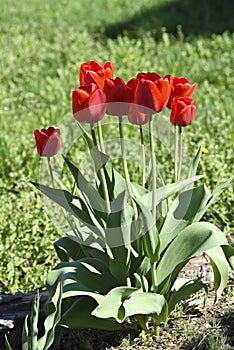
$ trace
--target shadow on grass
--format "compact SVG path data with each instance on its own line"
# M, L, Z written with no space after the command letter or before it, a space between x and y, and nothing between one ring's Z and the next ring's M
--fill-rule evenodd
M209 36L213 33L220 34L225 31L234 32L234 22L233 18L234 10L234 0L198 0L194 1L188 0L172 0L160 6L156 5L150 9L142 10L137 15L133 16L130 20L116 23L107 27L105 31L105 35L111 38L115 38L127 31L131 37L138 37L144 35L145 32L149 31L158 36L158 33L161 33L161 28L166 27L167 31L172 34L176 34L178 25L182 26L182 30L185 36L192 35L200 35Z
M123 349L139 334L134 331L110 331L91 329L79 329L75 330L63 329L61 334L61 338L58 346L54 345L49 349L52 350L88 350L100 350L113 348L114 349Z

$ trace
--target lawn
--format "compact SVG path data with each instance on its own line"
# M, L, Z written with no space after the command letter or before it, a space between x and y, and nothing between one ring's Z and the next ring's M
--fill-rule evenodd
M195 122L185 131L189 153L192 157L199 144L209 151L203 154L200 171L205 174L206 184L212 188L218 183L228 178L233 172L234 117L233 104L234 78L233 72L234 62L234 52L233 17L234 5L232 1L223 1L221 5L212 1L197 1L190 5L191 1L154 0L118 0L78 1L32 0L24 1L8 0L1 4L0 23L1 32L0 43L1 86L0 93L1 104L0 109L1 136L0 141L0 189L1 201L0 224L0 245L1 291L14 293L31 291L44 286L47 272L54 264L57 258L52 243L62 235L52 224L43 208L43 202L39 193L30 185L29 180L37 181L39 176L39 162L34 143L33 130L51 125L58 126L71 115L71 91L78 86L78 73L80 64L85 61L96 60L103 63L109 60L114 63L116 73L128 80L139 71L157 71L160 75L170 74L187 77L198 85L195 95L198 110ZM233 234L233 188L230 187L209 212L209 220L224 230L227 235Z

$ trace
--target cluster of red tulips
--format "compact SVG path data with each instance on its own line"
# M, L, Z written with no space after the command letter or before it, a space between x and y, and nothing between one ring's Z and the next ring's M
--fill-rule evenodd
M172 124L183 127L189 125L194 119L196 112L196 102L192 97L197 84L190 85L187 78L180 78L169 75L162 77L158 74L154 72L146 73L139 73L136 77L131 79L126 83L119 77L114 78L114 68L112 63L108 62L103 66L94 60L89 63L82 63L80 70L80 87L76 89L72 92L72 105L74 117L80 122L95 123L99 121L104 117L105 113L112 115L120 116L127 115L130 123L137 125L142 125L148 122L150 114L160 113L167 106L171 111L170 120Z
M130 123L140 126L148 122L152 115L160 112L167 106L171 111L170 119L171 123L180 127L184 127L190 124L195 117L196 111L196 102L192 97L197 84L190 85L186 77L180 78L169 75L162 77L158 74L154 72L144 73L138 73L136 77L131 79L126 84L121 77L114 78L114 68L112 62L106 62L103 66L95 61L83 63L80 68L80 87L76 89L72 92L72 108L75 119L80 122L86 122L92 124L96 123L104 117L105 113L120 117L127 115ZM59 130L49 126L49 129L35 130L34 134L38 152L40 156L50 157L58 153L61 147L60 136Z

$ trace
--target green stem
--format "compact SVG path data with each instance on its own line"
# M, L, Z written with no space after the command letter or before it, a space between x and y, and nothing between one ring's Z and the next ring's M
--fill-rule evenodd
M105 153L104 143L103 139L102 128L101 122L100 120L97 124L97 128L99 143L101 152Z
M175 177L175 182L179 181L178 180L178 130L176 124L174 129L175 133L174 135L175 137L175 146L174 161L175 165L174 169L175 175L174 173Z
M149 135L150 147L150 151L152 170L152 212L153 220L156 220L156 188L157 182L156 184L157 179L156 166L156 161L154 149L153 126L152 115L150 115L149 118Z
M125 145L124 140L123 127L122 122L122 118L120 115L119 120L119 130L120 138L121 150L122 156L123 168L125 177L127 184L127 186L129 194L130 195L132 196L132 190L130 186L129 188L130 179L126 158Z
M141 147L142 164L142 184L143 188L145 186L146 178L145 163L146 163L145 160L145 152L144 137L142 127L142 125L140 125L139 128L140 133Z
M159 325L155 325L154 328L153 335L158 336L160 335L160 329Z
M156 263L152 263L154 264L151 264L151 272L152 284L153 292L156 293L158 292L157 283L156 268Z
M178 144L179 151L179 155L178 168L178 172L177 181L180 181L181 180L181 176L182 160L183 153L182 142L182 128L183 127L179 126L179 143L178 141L179 145Z
M132 197L133 197L133 191L131 186L129 173L127 164L125 148L124 137L122 121L122 116L120 116L119 119L119 127L120 141L122 157L122 161L124 173L126 184L127 190L130 198L131 198L136 218L138 216L137 211L136 203L134 201Z
M64 218L67 222L71 229L75 234L75 235L79 236L77 227L75 221L74 222L73 218L69 218L69 214L66 213L65 209L61 208L62 212ZM48 164L51 180L53 189L54 187L55 189L54 178L53 173L50 160L50 157L47 158L48 162ZM89 256L89 255L86 248L82 245L80 245L83 252L86 257ZM75 181L74 181L72 190L72 194L74 194L75 185ZM81 240L81 237L80 238Z
M101 169L96 169L100 176L100 180L103 186L104 196L106 208L107 213L110 213L111 211L109 195L108 189L105 176L104 170L102 166L99 168ZM91 135L93 140L94 146L98 151L97 155L98 154L100 156L96 137L93 123L90 123L90 125ZM101 161L97 163L99 163L101 164Z
M50 157L47 158L48 162L48 166L51 179L53 189L55 187L54 182L54 178L52 169L51 164Z

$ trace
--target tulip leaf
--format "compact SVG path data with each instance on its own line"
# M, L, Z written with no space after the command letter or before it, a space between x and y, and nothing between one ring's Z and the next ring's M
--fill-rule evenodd
M56 189L46 186L35 183L31 183L36 187L44 194L51 199L56 203L62 207L68 212L79 219L82 222L86 225L99 237L103 237L103 234L102 227L97 227L97 222L93 222L92 218L90 217L91 211L86 207L84 202L80 199L79 200L82 205L82 209L79 208L72 203L72 199L76 198L78 198L72 195L67 191L65 190ZM98 221L100 224L100 219ZM95 220L94 216L93 217Z
M205 205L200 209L196 216L195 221L199 221L206 212L210 206L214 203L223 191L227 189L228 186L232 183L234 179L234 175L227 180L228 181L223 182L215 188L215 189L207 200Z
M93 315L93 311L98 305L96 301L92 298L86 296L80 298L72 304L72 305L64 314L60 322L60 325L65 327L72 328L92 328L108 330L120 330L126 328L126 326L114 320L99 318Z
M33 182L31 182L32 184L44 194L68 211L70 211L70 203L72 203L74 196L67 191L65 190L57 189L46 186Z
M109 159L109 156L102 152L96 147L94 149L93 147L91 151L90 149L90 153L94 162L96 171L98 176L99 176L100 172L100 169L105 167L105 166ZM99 178L100 180L100 177Z
M203 177L201 174L200 176L196 176L180 181L180 182L167 185L157 188L156 193L156 205L158 205L164 200L180 191L187 186L192 183L202 178ZM153 191L149 192L144 195L139 199L141 203L151 210L152 196L152 192Z
M62 237L62 238L55 242L54 245L56 251L58 256L61 261L69 261L71 257L74 261L82 258L85 257L85 256L80 244L79 244L73 240L67 237Z
M195 176L197 172L197 170L199 163L202 151L202 147L200 146L192 162L190 167L188 176L189 178Z
M75 166L65 157L64 158L64 159L76 182L79 193L81 192L84 200L87 201L94 211L101 213L105 212L105 204L103 199L95 188L91 185L89 181L87 181L79 169Z
M197 293L199 290L204 289L207 297L208 293L208 287L200 280L202 279L197 279L195 280L191 280L187 281L187 280L178 288L174 288L169 298L168 303L169 313L175 308L176 304L185 299L191 295Z
M61 314L62 292L62 283L59 283L55 291L54 296L53 294L51 298L50 296L50 301L52 312L47 315L45 320L44 323L45 334L39 339L38 344L38 350L44 350L49 349L49 347L53 344L55 337L55 329L61 318Z
M31 337L29 336L28 321L28 315L26 315L23 326L22 333L22 350L29 350L29 345L31 341Z
M135 284L137 288L143 290L144 292L148 292L149 290L149 284L147 278L143 275L136 273L134 273L134 276L136 280L136 284Z
M197 223L193 223L180 232L172 242L167 248L164 253L158 264L157 269L157 279L159 284L164 283L162 282L171 274L171 282L175 279L181 269L187 262L191 257L195 256L215 247L227 244L227 240L223 232L218 229L215 225L205 222L201 222Z
M108 267L105 263L98 259L94 258L84 258L74 262L63 262L59 264L49 273L47 277L47 281L48 289L53 291L55 285L61 278L63 281L63 298L76 295L82 295L78 292L90 292L94 293L105 294L111 289L119 285L118 281L114 277L111 273Z
M128 317L139 314L146 315L150 315L155 314L159 316L162 312L166 304L166 300L165 299L162 295L154 293L148 292L142 292L138 293L135 293L131 295L128 299L124 300L123 305L123 306L125 310L125 319Z
M158 260L159 244L159 237L156 226L151 213L148 209L148 208L143 205L142 204L139 200L135 199L135 201L138 207L139 211L139 217L142 221L143 226L142 228L142 232L145 252L149 259L151 264L152 264Z
M104 297L104 298L102 302L96 307L92 313L92 315L102 319L105 318L115 319L116 321L122 323L125 319L125 310L123 306L123 302L130 297L130 295L134 293L138 293L140 291L136 288L130 287L118 287L113 289Z
M214 286L216 291L216 295L215 300L216 302L220 297L223 291L226 286L228 281L229 271L229 265L223 250L222 247L215 247L211 249L210 249L205 252L208 256L213 270L214 276Z
M176 236L180 232L194 221L198 211L205 206L204 204L210 196L210 192L204 184L199 187L187 190L179 194L172 204L170 208L161 230L160 235L161 251L163 251L166 247Z
M234 270L234 247L233 247L230 245L224 245L226 246L222 246L223 251L230 266L230 268Z
M77 122L78 125L81 131L83 137L86 142L89 149L89 150L93 149L94 146L92 137L91 136L84 128L81 123Z
M5 333L5 344L6 350L12 350L12 348L7 338L7 336ZM28 347L26 343L26 345L27 347L24 347L24 350L28 350Z

